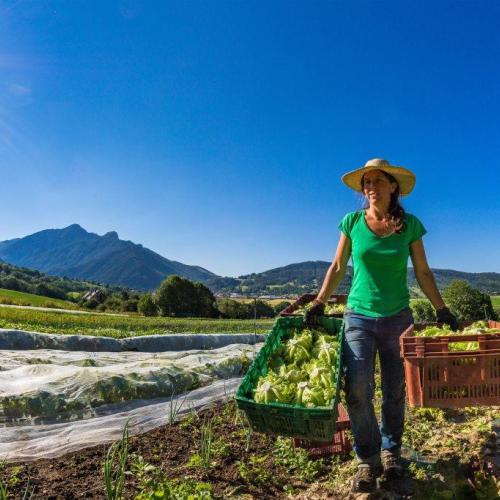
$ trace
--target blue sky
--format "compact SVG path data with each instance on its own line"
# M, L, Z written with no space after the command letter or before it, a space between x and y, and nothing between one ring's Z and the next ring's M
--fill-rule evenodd
M430 264L434 267L479 272L500 270L500 205L499 201L500 115L500 1L387 2L159 1L0 1L0 172L3 183L0 240L23 236L47 228L64 227L75 222L98 235L115 229L121 237L145 245L168 258L203 266L221 275L239 275L306 260L331 260L338 236L337 224L345 213L359 208L362 200L339 181L342 174L377 156L416 171L418 181L413 194L403 201L406 209L420 217L429 232L424 239Z

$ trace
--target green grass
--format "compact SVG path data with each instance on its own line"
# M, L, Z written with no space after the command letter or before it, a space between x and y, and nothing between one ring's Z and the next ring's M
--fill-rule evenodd
M11 328L48 333L67 334L77 334L97 336L110 336L116 338L123 338L133 336L176 333L265 333L270 330L274 321L273 319L259 320L255 323L251 320L236 320L193 318L178 318L127 316L109 316L97 313L91 314L75 314L53 311L41 311L25 309L5 308L0 308L0 328Z
M493 307L496 311L500 313L500 295L495 295L497 296L491 296L491 299Z
M68 301L22 292L5 289L0 289L0 304L43 307L69 309L77 309L76 305Z

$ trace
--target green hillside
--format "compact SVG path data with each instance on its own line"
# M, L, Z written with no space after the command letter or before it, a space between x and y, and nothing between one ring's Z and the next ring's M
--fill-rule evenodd
M220 278L210 281L209 285L214 292L229 294L229 293L277 295L291 295L317 292L321 285L330 263L325 261L307 261L273 269L260 273L254 273L233 278ZM434 274L438 288L442 290L448 286L451 281L459 279L465 280L472 286L490 294L500 294L500 273L470 273L451 270L433 269ZM414 297L419 296L420 291L414 275L413 268L408 268L408 281L411 292ZM349 265L344 279L338 289L338 293L347 293L350 287L352 275L352 269Z
M77 307L74 303L64 300L46 297L29 293L10 290L0 288L0 304L27 306L43 307L67 309L76 309Z

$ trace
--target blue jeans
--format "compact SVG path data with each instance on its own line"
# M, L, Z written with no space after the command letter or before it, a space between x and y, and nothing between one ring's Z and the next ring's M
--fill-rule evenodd
M414 321L410 308L406 308L395 315L386 317L374 318L359 314L347 309L344 315L345 331L345 339L343 347L346 401L354 439L354 449L360 462L375 464L380 461L380 450L395 453L400 452L404 423L405 399L405 381L403 363L400 355L399 336ZM375 384L374 379L375 357L378 350L379 355L383 401L381 413L381 424L379 429L373 403Z

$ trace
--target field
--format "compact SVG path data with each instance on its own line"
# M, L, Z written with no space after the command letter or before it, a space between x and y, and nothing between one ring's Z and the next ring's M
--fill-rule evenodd
M0 328L18 329L48 333L106 336L117 338L146 335L176 333L266 333L272 326L274 319L256 320L235 320L223 319L189 318L150 317L134 316L110 316L97 313L91 314L74 314L55 311L41 311L25 309L0 308Z
M34 498L74 499L81 498L134 498L138 500L151 500L155 498L187 500L232 498L243 500L270 498L306 500L343 499L348 497L350 479L357 466L352 453L316 460L310 459L305 450L294 448L290 439L254 433L242 413L237 410L233 400L226 403L219 403L199 412L192 410L183 421L173 422L116 444L117 456L109 453L110 445L100 445L67 454L59 458L16 463L0 463L0 498ZM493 428L494 420L498 420L499 406L454 410L428 409L407 409L404 439L406 474L402 480L380 482L378 498L430 500L460 499L493 500L500 497L500 465L491 454L500 433L500 422ZM82 315L53 311L0 308L0 327L5 327L66 334L83 333L93 335L106 335L119 338L158 333L204 332L267 332L274 320L231 320L189 319L130 316L106 316L98 313ZM115 470L114 480L123 477L123 496L107 496L104 470ZM378 414L381 406L380 376L377 372L375 399ZM33 359L33 364L40 364L47 373L57 360ZM84 371L96 370L102 373L103 369L93 357L91 363L82 365ZM134 382L138 381L137 366L132 369ZM7 488L9 496L2 496L2 488ZM108 388L106 395L111 395L110 385L101 385ZM113 371L113 381L118 374Z
M500 295L495 295L497 296L491 296L492 303L493 307L498 314L500 314Z
M275 298L277 299L274 299L264 300L265 303L273 307L280 303L285 301L290 302L294 302L294 299ZM255 299L251 298L237 298L233 300L235 300L242 303L246 303L253 304Z
M124 478L123 498L150 500L154 498L196 500L217 498L250 499L274 498L317 499L343 499L348 497L350 479L356 466L352 453L319 460L311 460L303 449L294 449L289 438L279 438L253 433L243 415L237 411L233 401L197 413L193 412L183 421L160 427L147 433L129 438L125 453L120 454L124 464L121 470L115 456L114 470ZM393 500L407 498L426 500L461 499L493 500L498 498L500 483L491 473L489 460L483 453L491 438L490 423L498 412L498 407L462 410L413 409L407 412L405 446L409 455L406 460L406 476L400 480L380 482L379 497ZM0 483L7 486L13 498L21 498L27 487L36 494L33 498L106 498L103 468L109 446L98 446L53 459L40 460L33 463L0 464Z
M68 309L77 309L77 306L71 302L33 294L11 290L3 289L0 288L0 304L42 307Z

